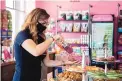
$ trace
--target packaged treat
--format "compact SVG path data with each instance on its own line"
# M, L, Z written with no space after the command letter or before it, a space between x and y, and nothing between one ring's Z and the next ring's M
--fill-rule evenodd
M10 47L4 46L2 46L2 49L3 59L7 61L7 60L11 59L10 51Z
M12 30L12 21L9 20L8 27L9 30Z
M3 36L7 36L7 30L1 30L1 35Z
M59 11L59 14L58 19L61 20L66 20L66 11Z
M73 23L69 23L65 24L66 26L66 32L72 32Z
M120 35L118 41L118 43L122 45L122 35Z
M82 13L82 20L88 20L89 11L87 10L83 10Z
M62 22L62 23L59 24L59 26L61 30L61 31L65 32L66 30L66 24Z
M8 39L6 38L2 38L2 46L8 46Z
M73 12L71 11L67 11L66 14L66 20L73 20Z
M73 30L73 32L80 32L80 28L81 24L79 23L74 23Z
M82 12L80 11L74 11L74 20L82 20Z
M88 23L81 23L81 32L88 32Z
M1 15L1 16L3 19L7 19L8 17L7 18L8 14L7 10L2 10Z
M8 20L6 19L2 19L2 23L1 26L3 30L7 30L8 28Z
M7 17L10 21L12 18L12 16L10 11L7 11Z
M82 75L80 73L74 72L65 71L57 75L57 77L58 81L82 81ZM75 67L73 67L72 70L75 70L73 68ZM79 68L78 67L78 69L79 69Z
M12 39L11 38L7 39L9 38L2 38L2 46L10 46L12 42Z

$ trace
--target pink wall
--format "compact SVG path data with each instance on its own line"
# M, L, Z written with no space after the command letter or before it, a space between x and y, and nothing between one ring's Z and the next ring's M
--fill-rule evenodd
M76 10L87 10L89 5L89 4L93 6L91 9L91 14L114 14L115 16L116 17L117 17L118 11L117 12L118 8L117 6L118 2L121 6L120 9L122 9L122 1L86 1L76 2L60 1L39 1L37 0L36 3L36 7L42 8L47 10L47 11L51 16L52 18L56 18L57 14L57 13L56 9L57 10L56 6L58 5L62 6L62 9L60 10L73 10L71 11ZM116 54L117 44L116 46L117 42L117 31L116 33L117 29L117 18L115 18L115 22L114 33L114 54Z
M4 9L5 7L5 0L1 0L3 1L0 1L0 9Z
M122 5L122 1L89 1L91 2L85 1L87 2L83 1L79 2L75 2L61 1L39 1L37 0L36 3L36 7L38 7L46 9L51 16L52 17L56 17L57 13L56 10L57 9L56 6L57 5L63 6L62 7L61 11L62 10L87 10L88 8L88 6L89 4L93 6L93 8L91 10L91 14L113 14L117 15L117 4L120 3ZM121 7L122 10L122 6Z

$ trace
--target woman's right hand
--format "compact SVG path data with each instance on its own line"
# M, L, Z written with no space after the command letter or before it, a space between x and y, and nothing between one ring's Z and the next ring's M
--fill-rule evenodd
M60 41L60 42L64 41L63 37L59 34L58 34L54 36L53 37L55 41Z

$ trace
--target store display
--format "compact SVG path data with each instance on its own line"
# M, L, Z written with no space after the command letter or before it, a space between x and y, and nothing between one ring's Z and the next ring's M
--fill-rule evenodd
M89 12L88 10L84 10L80 11L81 10L77 11L59 11L58 18L58 20L77 20L75 21L82 20L88 20Z
M1 45L2 46L1 49L2 49L1 52L2 53L1 58L4 62L8 62L12 60L13 58L11 44L12 46L12 20L11 22L12 17L10 11L3 9L5 10L1 10L1 42L2 40Z
M91 51L92 53L91 57L93 59L91 60L96 59L96 62L101 62L105 64L105 69L94 66L89 66L85 67L85 70L89 72L94 72L90 74L93 76L94 81L109 81L120 80L120 76L119 78L115 76L119 76L121 74L116 74L113 76L111 76L111 73L106 73L110 71L108 71L107 66L108 63L112 63L116 62L115 57L113 55L113 32L114 26L113 19L113 15L94 15L92 19L93 23L92 24L92 30L91 34L92 40L91 38L92 47L91 45L92 50ZM89 27L89 23L85 22L80 22L76 20L80 20L80 17L83 19L81 20L88 20L89 16L89 12L87 9L86 11L82 11L82 16L81 17L80 15L81 12L79 11L74 11L74 13L73 13L69 11L66 12L66 20L67 20L71 20L67 22L67 21L64 23L63 21L62 28L60 27L64 33L67 32L77 32L82 33L80 37L80 39L70 39L69 38L65 41L68 42L70 44L81 44L81 46L77 45L78 46L72 46L73 50L73 53L70 54L68 58L68 60L72 60L72 61L76 60L80 62L82 59L82 63L87 61L89 57L89 33L88 35L89 30L88 25ZM65 70L72 72L82 72L82 66L74 65L69 67ZM69 26L69 22L72 23L73 27L71 27ZM121 32L121 25L120 28L119 27L118 32ZM121 40L121 36L120 35L120 39L119 42ZM84 56L85 59L83 59L83 54ZM84 49L84 53L82 52ZM68 29L71 28L71 30ZM120 66L119 66L120 68L122 67ZM120 52L119 54L121 55ZM73 18L72 16L73 14ZM87 60L86 58L87 56ZM121 58L120 56L119 58ZM80 43L79 41L80 40Z
M1 15L1 19L2 23L1 28L2 26L2 30L7 30L8 28L8 26L12 18L11 19L11 15L10 11L6 10L2 10Z
M117 30L118 28L117 37L117 47L116 51L117 55L116 54L117 60L120 60L121 62L122 58L122 10L120 10L120 6L118 6L118 21L117 19L118 23L118 27ZM115 64L117 65L117 69L118 69L122 71L122 62L120 63Z
M78 32L87 33L88 31L88 23L84 23L76 22L72 22L68 23L64 22L60 22L59 25L59 31L64 32Z
M91 72L93 71L89 71L88 74L89 75L93 78L93 81L120 81L120 80L122 76L121 71L117 70L109 70L105 76L104 72L100 71L94 72L96 71Z
M107 46L107 54L108 56L112 56L112 54L113 50L112 52L113 46L113 30L114 24L112 23L107 23L103 22L105 23L96 22L92 24L92 59L95 59L97 57L104 57L105 55L104 56L105 52L104 54L105 50L104 47Z
M82 66L78 65L71 65L73 66L68 66L64 69L67 71L76 72L82 73L86 71L93 71L91 72L95 71L93 72L99 71L101 71L99 72L103 71L103 69L99 67L93 66L85 66L85 70L82 69Z

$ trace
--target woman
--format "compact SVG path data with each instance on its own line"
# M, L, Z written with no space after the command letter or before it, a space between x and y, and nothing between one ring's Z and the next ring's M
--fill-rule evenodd
M66 64L72 64L76 62L67 61L65 62L61 61L58 61L50 60L48 54L44 55L45 52L53 41L60 40L62 39L60 35L56 35L50 38L45 40L45 36L44 33L46 29L46 25L48 24L48 18L50 17L49 14L43 9L37 8L33 10L32 11L27 17L22 27L23 27L22 31L19 32L15 39L14 44L14 51L16 62L16 67L13 79L13 81L40 81L41 75L41 60L47 66L51 67L58 66Z

